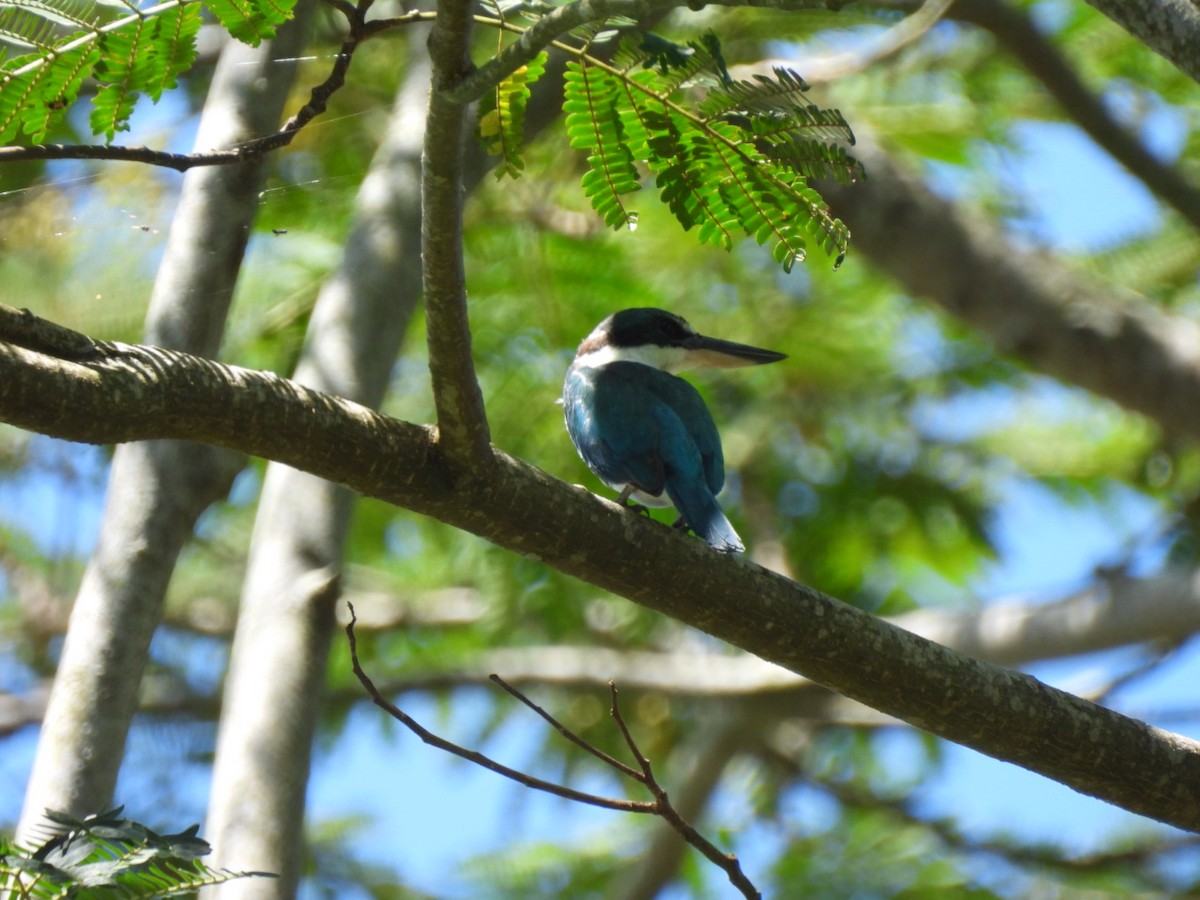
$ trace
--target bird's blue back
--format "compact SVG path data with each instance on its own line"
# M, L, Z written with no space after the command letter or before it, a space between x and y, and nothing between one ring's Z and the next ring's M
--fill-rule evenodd
M632 484L642 491L658 497L671 477L681 483L703 483L711 495L719 493L724 483L723 454L716 426L698 391L687 381L639 362L617 361L596 368L571 366L564 385L564 409L567 429L583 460L600 478L612 485Z
M698 392L688 382L653 367L630 361L615 361L597 367L571 366L564 387L564 406L567 429L581 457L598 476L619 490L630 484L646 495L657 497L665 492L688 526L720 552L741 552L745 547L714 498L724 484L723 454L717 429Z

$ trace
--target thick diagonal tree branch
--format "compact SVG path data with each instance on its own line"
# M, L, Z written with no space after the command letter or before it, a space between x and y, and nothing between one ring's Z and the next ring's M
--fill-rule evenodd
M1200 745L1044 685L1032 677L966 657L739 558L713 553L704 544L559 480L500 451L493 451L490 478L456 479L432 428L390 419L358 405L310 390L274 375L241 369L158 348L66 341L60 357L42 332L35 342L39 349L21 345L33 316L0 306L0 420L52 436L101 443L166 437L202 441L286 463L379 499L431 516L668 615L925 730L1034 771L1132 811L1191 830L1200 830Z
M1200 437L1200 418L1193 413L1200 401L1200 323L1159 311L1137 297L1094 282L1045 257L1016 249L1000 229L939 196L877 146L861 140L855 151L871 176L866 182L848 187L829 182L820 186L834 213L852 228L855 249L899 281L911 294L931 300L989 336L1000 351L1021 358L1040 371L1109 398L1154 420L1169 436L1192 441Z
M1194 80L1200 83L1200 7L1190 0L1084 0L1089 4L1110 18Z

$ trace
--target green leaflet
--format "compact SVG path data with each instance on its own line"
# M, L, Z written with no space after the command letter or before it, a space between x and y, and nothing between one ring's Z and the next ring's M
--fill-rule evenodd
M23 134L35 142L46 141L48 133L77 98L82 81L92 75L101 83L93 102L90 124L94 133L112 140L116 132L128 129L128 119L138 97L144 94L155 100L177 84L178 76L192 65L196 56L195 41L201 22L200 0L170 0L133 12L92 0L7 0L0 10L0 35L8 43L27 48L31 51L15 59L0 59L0 142L11 142ZM206 4L234 36L253 45L274 34L275 28L290 17L295 0L205 0Z
M829 177L848 183L864 177L861 165L833 140L853 144L853 133L839 111L823 109L802 100L808 85L793 71L777 68L773 75L735 82L728 77L717 40L711 35L683 46L652 36L624 39L610 67L588 59L568 65L564 108L571 145L587 152L589 168L582 181L584 192L609 227L634 226L636 214L626 209L623 197L641 186L636 162L647 166L661 197L685 231L695 228L698 239L730 250L739 236L771 244L772 256L786 271L805 258L810 243L822 248L839 266L849 246L849 229L830 214L820 194L808 186L807 179ZM697 106L688 99L700 84L708 90Z
M91 45L51 55L45 64L19 75L12 74L26 64L42 58L35 55L20 57L9 61L0 73L0 143L8 143L24 132L35 142L44 141L50 127L62 117L78 95L81 84L91 72L99 57L99 52Z
M219 870L207 866L198 858L210 852L209 844L197 836L198 825L176 834L161 835L139 823L122 817L120 808L82 819L52 811L46 811L47 822L38 828L50 838L33 852L0 841L0 880L17 895L30 898L95 897L151 898L193 892L202 887L248 877L275 877L266 873Z
M498 179L508 176L516 179L524 169L524 161L521 153L524 133L525 106L530 94L529 86L543 75L547 54L543 52L527 65L520 68L498 85L496 89L481 101L479 135L488 153L502 158L495 174Z
M94 98L90 124L94 134L105 134L110 142L118 130L126 130L138 93L138 87L146 82L153 53L153 19L140 19L128 28L101 36L98 46L100 57L94 70L98 81L103 85Z
M200 8L195 4L166 11L156 19L154 42L156 51L153 57L145 91L156 102L165 90L177 87L177 76L191 67L196 57L195 39L201 24Z
M145 94L157 102L164 89L174 88L176 77L196 60L196 35L200 27L200 11L197 5L173 8L153 18L140 19L129 27L100 36L100 60L96 65L96 78L102 85L92 103L90 124L92 133L101 134L112 140L116 132L128 130L128 121L139 96Z
M274 36L276 28L291 18L295 0L203 0L204 5L234 37L245 43L256 46L263 40Z
M200 11L197 5L169 9L160 16L139 20L129 27L101 36L99 43L100 59L95 68L95 76L103 85L94 98L90 124L95 134L104 134L110 142L117 131L128 129L128 119L139 95L145 93L157 102L163 90L175 86L178 73L190 66L195 57L195 38L200 25Z
M563 110L566 115L566 128L571 145L588 153L589 172L584 175L582 182L585 194L610 228L636 227L637 213L625 207L622 196L640 189L639 176L632 153L624 136L620 114L621 80L605 70L573 61L567 66Z

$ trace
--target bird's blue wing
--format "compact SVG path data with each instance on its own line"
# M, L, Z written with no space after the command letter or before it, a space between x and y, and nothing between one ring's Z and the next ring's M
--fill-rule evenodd
M574 369L569 372L564 388L564 413L568 431L581 457L591 470L610 485L632 484L649 495L660 496L664 486L663 464L657 453L657 426L650 411L657 398L640 380L630 378L624 367L634 364L615 363L599 368ZM643 366L638 367L649 372L658 372Z
M680 418L690 438L700 455L704 479L714 496L720 493L724 485L724 465L721 441L716 426L708 409L697 390L683 379L667 376L672 379L669 386L670 396L664 398Z
M659 496L665 485L664 464L704 480L714 495L722 489L724 481L723 458L719 435L710 414L698 392L685 380L638 363L614 362L599 368L577 369L568 374L564 391L565 420L572 439L584 460L596 474L610 484L632 484L648 494Z

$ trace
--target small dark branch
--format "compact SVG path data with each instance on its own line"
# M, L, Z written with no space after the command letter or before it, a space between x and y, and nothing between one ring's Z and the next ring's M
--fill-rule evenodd
M110 161L127 161L173 169L182 172L196 167L233 164L249 158L240 150L226 150L203 153L178 154L154 150L147 147L134 147L114 145L88 145L40 144L31 146L12 146L0 148L0 164L28 160L73 159L94 159Z
M354 23L358 17L356 7L347 0L324 0L325 3L342 13L351 27L353 27Z
M619 711L616 685L610 681L612 701L611 713L642 771L622 763L576 734L498 675L492 674L489 679L536 713L569 741L602 761L611 768L645 786L656 797L653 802L628 801L588 794L548 782L505 766L476 751L469 750L429 732L383 696L363 669L358 656L354 628L356 620L353 605L350 603L350 620L345 627L350 651L353 671L375 704L412 731L424 742L488 769L525 786L591 805L623 811L655 814L667 821L674 829L707 858L727 873L731 882L748 898L758 898L762 896L741 870L735 855L723 853L699 834L671 805L666 792L654 778L648 759L642 754Z
M618 727L625 741L641 771L641 775L633 775L648 786L654 785L654 778L649 760L642 754L627 725L620 711L618 699L619 693L615 681L609 680L610 696L610 715Z
M417 22L430 17L429 13L416 12L367 23L364 17L375 0L362 0L355 7L344 0L327 0L348 17L351 31L340 48L329 75L312 89L309 100L275 133L251 140L231 148L206 152L180 154L154 150L145 146L44 144L31 146L13 146L0 148L0 164L25 160L86 159L133 162L173 169L182 172L198 167L234 164L256 159L290 144L304 127L326 110L330 97L342 87L354 53L363 41L387 29Z
M675 829L684 839L718 867L725 871L730 881L746 898L760 898L761 894L741 869L736 855L723 853L720 849L706 839L681 817L671 804L666 791L656 780L649 760L640 750L621 714L618 701L618 690L614 681L609 681L611 699L610 714L618 726L630 750L641 769L641 774L631 775L655 796L654 806L656 813Z
M360 42L364 41L386 31L418 22L428 22L436 20L436 13L427 11L414 10L398 16L377 18L362 23L360 27Z
M360 0L354 7L344 0L337 0L338 7L347 15L350 32L340 48L331 71L324 81L313 88L308 103L287 121L277 134L259 140L267 145L266 150L274 149L268 142L287 136L282 146L291 141L295 133L325 111L330 97L343 86L354 54L361 43L381 30L377 27L370 27L366 21L367 14L373 5L375 0ZM414 12L388 19L388 28L420 21L428 15L415 10Z
M469 51L473 22L470 0L441 0L428 44L434 74L426 122L422 169L422 261L429 367L437 415L439 446L458 474L482 472L492 460L486 410L474 366L463 253L463 183L468 106L449 98L449 92L472 68Z
M495 673L489 675L489 679L532 710L552 726L566 739L628 777L641 780L640 773L569 730L555 718Z
M414 733L425 743L469 761L525 786L578 802L619 811L639 813L657 813L657 804L603 797L575 790L540 779L503 765L476 751L469 750L442 738L426 729L383 696L363 669L357 654L354 610L351 604L350 609L351 617L345 628L350 648L353 671L374 703Z

